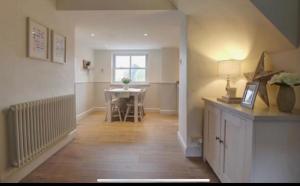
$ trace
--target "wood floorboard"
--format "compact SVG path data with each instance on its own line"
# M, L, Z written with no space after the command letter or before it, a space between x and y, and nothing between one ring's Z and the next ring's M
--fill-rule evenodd
M105 113L96 112L85 118L79 122L77 134L73 142L72 142L49 159L24 179L22 182L27 183L55 183L59 182L66 183L93 183L100 179L200 179L211 179L212 182L219 182L216 177L207 164L206 164L199 158L193 158L189 159L185 158L181 147L177 139L178 121L177 117L173 116L168 116L152 113L147 115L142 123L136 124L128 122L126 123L116 122L111 124L104 122Z

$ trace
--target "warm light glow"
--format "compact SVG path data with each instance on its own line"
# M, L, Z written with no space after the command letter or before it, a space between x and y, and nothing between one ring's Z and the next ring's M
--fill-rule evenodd
M146 33L145 32L144 36L147 37L150 35Z
M239 60L244 60L248 58L249 54L253 49L253 39L252 35L247 32L243 32L240 30L235 28L229 27L229 29L227 24L220 26L212 24L208 29L204 31L202 27L195 26L196 31L193 31L194 34L189 38L189 44L192 49L199 54L203 55L210 59L214 61L218 61L230 59ZM247 27L247 30L251 29ZM203 35L207 35L204 38Z
M247 55L248 55L247 52L244 51L240 49L235 49L231 51L228 51L228 53L231 57L231 59L239 60L243 60L246 59Z
M96 35L93 33L91 33L91 37L95 37Z
M219 74L225 76L229 75L232 76L239 76L241 73L241 65L240 61L232 60L229 60L225 61L220 61L219 66Z
M244 60L246 59L248 55L248 51L247 50L243 50L239 48L232 47L228 47L224 49L217 52L217 50L214 55L214 59L217 61L223 61L228 59L239 60L239 61Z

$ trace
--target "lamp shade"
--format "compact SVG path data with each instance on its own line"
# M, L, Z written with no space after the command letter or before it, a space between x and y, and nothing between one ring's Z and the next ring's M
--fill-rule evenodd
M220 61L219 64L219 75L224 76L239 76L241 73L241 65L240 61L234 60L230 60L226 61Z

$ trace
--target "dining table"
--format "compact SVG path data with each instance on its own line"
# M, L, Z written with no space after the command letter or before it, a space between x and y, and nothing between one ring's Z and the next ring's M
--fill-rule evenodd
M128 98L132 96L133 98L134 96L134 122L137 123L138 123L138 100L139 96L142 92L142 89L131 88L127 89L121 88L114 88L107 91L112 95L114 95L114 97L121 98L128 97ZM108 122L112 123L112 99L109 99L108 102L108 112L107 114L108 118Z

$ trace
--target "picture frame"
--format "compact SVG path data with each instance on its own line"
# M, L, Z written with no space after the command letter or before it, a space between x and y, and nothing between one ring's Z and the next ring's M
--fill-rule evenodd
M34 59L45 60L45 61L49 60L49 28L46 26L37 22L31 18L27 16L27 57Z
M258 93L259 85L260 87L260 82L249 82L251 83L247 83L243 96L241 104L241 106L246 108L253 109L255 104L256 98Z
M61 34L58 33L52 30L51 33L51 51L52 57L51 55L52 62L63 64L66 64L66 53L67 49L66 46L67 42L67 38Z

